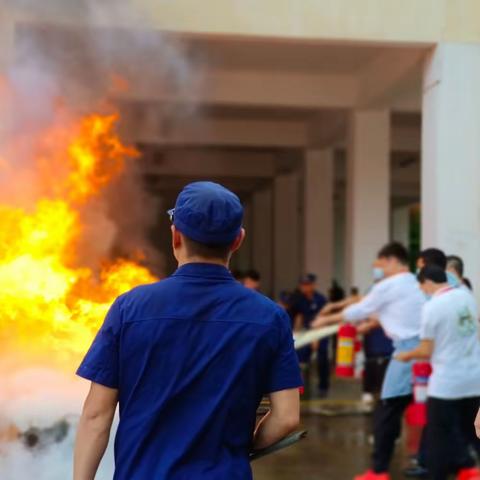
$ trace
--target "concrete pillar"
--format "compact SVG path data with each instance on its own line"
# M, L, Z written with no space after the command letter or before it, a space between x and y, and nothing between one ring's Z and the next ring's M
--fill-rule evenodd
M388 110L367 110L353 112L350 119L347 167L347 197L346 256L347 282L349 286L355 286L364 291L372 283L371 265L378 251L389 239L390 195L390 116Z
M273 254L273 196L271 186L257 191L253 194L252 223L252 267L259 271L261 278L261 290L268 295L272 294Z
M422 247L439 247L449 254L457 254L464 259L466 267L466 275L473 282L477 297L480 301L480 133L480 44L439 44L427 60L424 75L423 95L422 164Z
M317 274L318 282L318 288L323 292L327 292L332 280L334 261L333 242L334 238L333 217L334 169L334 154L333 149L327 150L310 150L306 152L304 170L304 242L303 271Z
M297 285L298 277L301 271L301 262L300 235L302 223L300 217L299 190L299 177L297 172L278 175L274 183L274 291L276 296L283 289L293 289Z
M346 210L345 199L336 199L334 207L334 277L342 287L346 286L345 268L346 234Z
M392 240L399 242L406 246L408 248L410 240L410 207L409 206L405 207L400 207L393 210L392 215Z

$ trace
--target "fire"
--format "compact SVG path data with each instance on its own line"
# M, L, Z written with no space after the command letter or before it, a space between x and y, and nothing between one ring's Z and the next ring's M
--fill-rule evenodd
M121 259L112 260L102 259L96 271L79 263L78 245L84 230L82 219L83 209L102 193L103 189L124 170L126 158L138 156L134 148L123 145L114 130L119 116L94 114L75 120L70 120L54 126L43 133L36 145L35 171L40 179L39 197L32 208L21 207L5 202L0 204L0 297L0 347L4 353L16 353L22 358L46 358L69 369L87 349L113 300L122 293L138 285L155 281L155 277L145 268L134 261ZM0 151L0 176L6 170L11 171L15 160L3 157Z

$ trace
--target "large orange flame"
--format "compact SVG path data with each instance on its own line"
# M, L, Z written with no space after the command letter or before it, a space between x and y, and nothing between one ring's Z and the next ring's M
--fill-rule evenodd
M137 156L135 149L123 145L114 130L118 115L93 114L49 129L42 137L38 147L38 156L35 160L36 171L42 177L43 193L31 209L0 203L0 347L3 353L15 353L26 359L45 358L69 368L85 352L109 307L116 296L139 284L152 282L156 279L147 269L130 260L101 261L97 272L79 264L78 246L83 234L82 209L90 200L101 193L103 188L123 171L126 158ZM13 170L14 160L3 156L0 151L0 173Z

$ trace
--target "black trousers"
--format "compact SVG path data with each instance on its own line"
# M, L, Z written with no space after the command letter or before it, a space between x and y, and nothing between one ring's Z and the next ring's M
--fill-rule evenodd
M364 370L363 383L363 392L375 395L379 394L381 391L384 378L391 357L381 356L372 356L366 358Z
M400 436L402 423L402 418L405 411L412 400L412 395L407 395L381 400L378 404L374 414L374 439L373 470L377 473L383 473L388 472L395 446L396 439Z
M319 380L319 390L326 392L330 389L330 376L331 372L330 365L329 353L327 349L319 349L317 352L317 365Z
M427 466L432 480L446 480L450 474L454 473L463 468L471 468L475 466L475 462L470 452L470 446L477 447L478 443L473 423L480 404L480 398L475 397L455 400L447 400L430 397L428 401L428 420L426 454Z

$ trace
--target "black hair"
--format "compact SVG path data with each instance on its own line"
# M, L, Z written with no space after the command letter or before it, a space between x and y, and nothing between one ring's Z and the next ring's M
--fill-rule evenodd
M234 278L238 281L240 281L244 279L245 277L245 273L238 269L233 269L235 270L231 270L231 273Z
M424 267L419 273L417 278L420 283L425 283L425 281L429 280L437 284L447 283L447 276L445 270L439 266L431 264Z
M409 261L409 255L408 251L401 243L397 242L391 242L383 247L378 253L377 258L390 258L392 257L396 259L403 265L408 265Z
M470 280L469 279L464 277L462 280L463 280L463 282L467 288L471 291L473 291L473 286Z
M357 287L351 287L350 291L350 295L352 296L356 296L359 295L359 288Z
M464 263L462 259L459 256L455 255L449 255L447 258L447 266L453 269L457 273L460 278L463 278L464 272Z
M187 253L189 257L195 256L210 260L217 260L228 261L231 251L232 244L223 245L213 244L205 244L195 241L188 237L184 236L185 246Z
M254 269L251 269L246 272L245 273L244 278L248 278L255 281L260 281L261 278L260 275L258 271Z
M445 254L442 250L435 248L429 248L424 250L419 253L418 258L423 260L425 262L425 266L435 265L445 270L447 266L447 258Z

